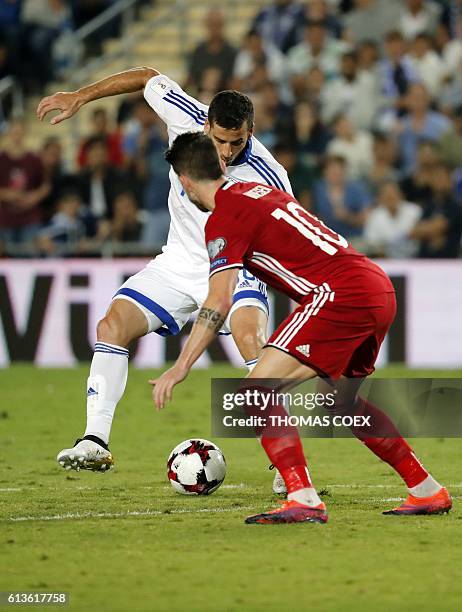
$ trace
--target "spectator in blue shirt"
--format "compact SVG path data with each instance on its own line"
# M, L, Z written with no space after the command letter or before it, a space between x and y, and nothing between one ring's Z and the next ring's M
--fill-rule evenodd
M305 17L304 9L300 4L291 0L276 0L272 4L264 8L258 13L253 22L251 30L258 32L262 37L265 43L274 45L281 51L285 53L302 39Z
M405 176L411 174L416 167L418 146L423 141L437 142L445 132L451 128L451 122L441 113L430 110L429 97L426 88L420 84L415 84L410 87L406 100L406 106L409 113L402 121L401 128L401 133L399 137L399 148L404 172Z
M314 189L314 204L315 212L331 229L347 238L361 235L370 202L369 192L361 182L348 180L346 162L343 157L331 156L326 159L324 164L323 179L316 183Z

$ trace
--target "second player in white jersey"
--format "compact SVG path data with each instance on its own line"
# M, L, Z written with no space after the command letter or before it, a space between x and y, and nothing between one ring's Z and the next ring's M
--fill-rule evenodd
M127 299L132 301L145 313L150 330L163 335L176 334L200 306L207 295L209 260L205 245L204 228L209 214L200 211L189 201L176 174L170 169L171 187L168 200L171 221L167 244L163 248L163 252L150 262L146 268L128 280L116 294L115 299ZM158 73L148 81L144 90L144 96L148 104L166 124L170 144L180 134L191 131L208 130L208 107L185 93L178 84L166 76ZM290 183L286 171L255 137L251 136L237 158L227 165L227 176L239 182L257 181L266 183L292 193ZM235 303L222 332L229 333L231 317L237 309L246 306L255 306L267 313L268 307L265 285L252 275L242 272L239 277L235 293Z
M204 227L209 214L197 210L183 191L177 176L171 171L171 187L168 204L171 216L171 225L167 243L162 252L137 274L131 277L115 295L107 313L99 322L97 328L97 341L87 384L87 425L83 439L78 441L72 449L64 449L57 457L63 468L105 470L113 464L108 444L115 408L124 392L128 373L128 346L131 341L151 332L162 335L177 334L193 313L201 307L208 290L208 255L205 248ZM50 111L60 111L50 120L53 126L73 116L85 104L104 97L143 90L146 101L167 126L170 142L184 132L204 130L210 135L227 169L227 176L236 181L252 181L269 184L292 193L286 171L253 136L254 110L249 97L235 91L221 92L214 96L209 108L188 95L175 82L151 68L141 67L115 74L73 92L59 92L42 99L36 111L41 121ZM267 315L268 309L265 285L247 272L242 271L235 289L232 308L227 323L241 355L249 366L255 362L266 340Z

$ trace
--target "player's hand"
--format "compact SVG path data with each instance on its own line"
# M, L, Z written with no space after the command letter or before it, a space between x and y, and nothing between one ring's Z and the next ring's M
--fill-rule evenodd
M60 92L46 97L41 100L37 108L37 115L41 122L49 112L58 110L62 112L51 119L50 124L55 125L73 116L80 108L83 104L83 100L78 92Z
M167 400L171 401L174 386L183 381L186 377L189 371L188 369L176 365L163 373L158 379L154 379L147 381L153 386L152 397L157 410L163 409Z

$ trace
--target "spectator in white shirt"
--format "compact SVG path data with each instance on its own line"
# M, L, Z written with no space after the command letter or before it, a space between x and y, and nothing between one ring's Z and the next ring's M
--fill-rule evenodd
M364 227L364 239L366 243L368 253L372 255L398 258L415 256L418 246L416 242L409 239L409 234L421 218L422 210L418 205L404 200L403 195L398 184L392 181L386 181L382 185L378 195L377 206L369 214Z
M371 170L373 158L373 143L371 134L367 131L355 130L351 120L345 115L339 115L334 122L334 128L335 138L329 143L327 151L329 155L342 157L346 160L349 179L358 179L367 176Z
M358 65L358 58L356 52L347 52L342 57L339 77L328 82L323 90L322 103L322 118L328 124L340 113L347 114L357 129L370 129L380 103L378 80L374 75L367 71L360 71Z
M262 37L256 32L249 32L246 37L243 48L238 52L234 65L234 88L245 91L253 89L247 86L247 81L251 80L256 68L263 65L270 80L277 83L281 81L284 75L285 58L278 48L269 42L264 43Z
M435 98L438 94L443 83L446 77L446 68L444 62L437 53L433 50L430 37L425 32L417 35L411 45L409 56L413 64L419 78L426 87L431 97Z
M431 0L405 0L405 6L402 8L402 12L399 21L399 28L403 35L408 40L412 40L419 34L426 33L431 35L435 32L441 13L441 9L436 3Z

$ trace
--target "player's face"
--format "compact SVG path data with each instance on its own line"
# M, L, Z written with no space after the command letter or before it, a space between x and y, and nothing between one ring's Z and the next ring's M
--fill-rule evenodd
M239 129L227 129L222 127L215 123L211 125L207 122L205 126L204 130L213 140L217 148L221 160L228 166L234 161L247 145L248 140L252 134L252 130L248 128L247 122L245 120Z

